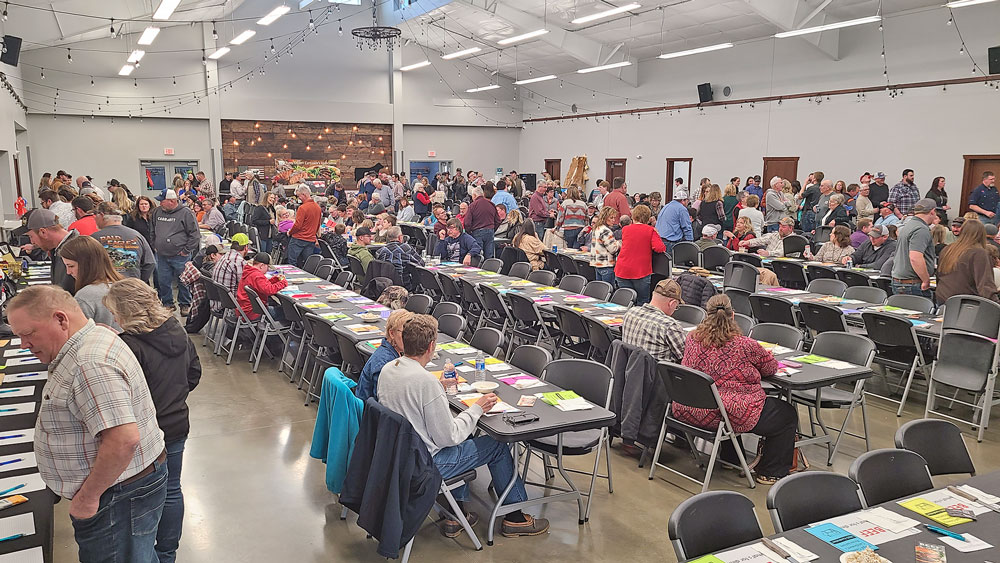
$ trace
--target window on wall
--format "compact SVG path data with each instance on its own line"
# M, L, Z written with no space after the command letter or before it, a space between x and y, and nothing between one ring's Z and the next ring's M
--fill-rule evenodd
M188 173L195 173L198 169L198 161L157 161L140 161L140 181L138 185L148 191L159 192L172 185L172 180L175 174L181 174L185 179Z

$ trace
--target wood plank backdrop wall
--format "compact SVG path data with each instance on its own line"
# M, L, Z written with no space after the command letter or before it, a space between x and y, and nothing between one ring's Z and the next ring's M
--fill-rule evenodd
M223 165L226 170L262 169L265 176L270 177L275 173L275 160L282 159L332 161L341 171L342 183L347 187L355 187L354 172L356 168L369 168L380 163L388 170L392 162L392 124L368 124L274 121L222 120Z

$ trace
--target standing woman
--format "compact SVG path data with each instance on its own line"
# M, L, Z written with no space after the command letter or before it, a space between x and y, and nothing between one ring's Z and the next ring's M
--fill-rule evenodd
M132 201L129 197L127 188L123 185L113 192L111 200L116 204L123 215L128 215L132 212L134 205Z
M155 206L152 200L146 196L138 196L131 214L126 217L126 225L140 233L146 240L148 244L150 240L151 213Z
M842 194L846 194L846 183L842 180L838 180L834 186L834 193Z
M262 205L254 206L250 219L251 225L257 228L261 246L260 250L266 253L270 253L272 248L273 240L273 230L277 223L277 217L275 207L277 201L277 197L273 192L269 192L266 197L266 201Z
M124 279L114 268L107 252L97 240L88 236L79 236L65 243L58 253L65 264L67 274L74 277L76 281L74 296L87 318L92 319L97 323L107 325L117 332L121 330L109 310L103 305L102 300L109 290L111 284Z
M725 215L722 194L718 184L710 184L704 188L702 199L703 199L698 211L698 217L701 222L703 227L709 225L715 225L721 229Z
M648 224L652 212L644 205L637 205L631 212L632 223L621 229L621 246L615 266L615 274L619 287L629 287L636 291L636 305L642 305L649 302L653 252L666 253L665 244L654 227Z
M941 223L947 225L948 221L948 212L951 208L948 204L948 197L945 191L945 177L934 177L930 188L924 197L932 199L936 202L936 211L940 219Z
M736 214L736 210L739 203L738 192L738 188L732 183L728 183L724 191L724 195L722 199L724 215L722 227L724 231L728 230L731 231L735 224Z
M563 227L563 237L567 246L574 249L579 249L578 237L583 228L587 225L587 204L582 201L578 187L574 184L569 187L566 196L559 209L558 217L556 221L556 228Z
M121 338L131 350L142 368L156 410L157 422L163 432L167 459L167 474L166 497L156 534L155 549L160 562L174 561L181 535L184 511L184 503L180 483L183 452L189 429L187 395L199 384L202 368L195 346L175 316L160 304L156 291L137 279L127 278L114 284L103 301L122 328Z
M591 238L591 251L590 265L594 267L597 281L603 281L614 284L616 258L621 248L621 242L615 238L612 228L616 221L617 210L612 207L604 207L597 216Z

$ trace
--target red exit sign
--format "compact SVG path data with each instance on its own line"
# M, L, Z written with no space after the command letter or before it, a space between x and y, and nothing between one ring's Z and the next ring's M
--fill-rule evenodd
M164 148L164 155L171 156L175 154L175 152L174 148Z

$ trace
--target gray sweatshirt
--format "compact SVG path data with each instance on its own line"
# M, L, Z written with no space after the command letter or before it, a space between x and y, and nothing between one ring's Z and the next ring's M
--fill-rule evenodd
M178 205L174 210L168 210L161 206L155 209L152 213L150 224L150 234L151 244L156 254L168 257L174 257L183 254L193 256L200 247L200 232L194 213L184 206Z
M432 456L444 448L457 445L469 437L476 427L478 420L483 413L482 408L475 404L456 416L452 414L442 383L415 360L404 356L391 361L382 368L377 385L378 402L407 419L426 444Z
M104 305L102 301L103 297L109 292L110 285L105 283L96 283L81 288L74 296L86 317L93 320L98 324L104 324L110 327L116 332L121 332L120 326L116 323L112 314Z

